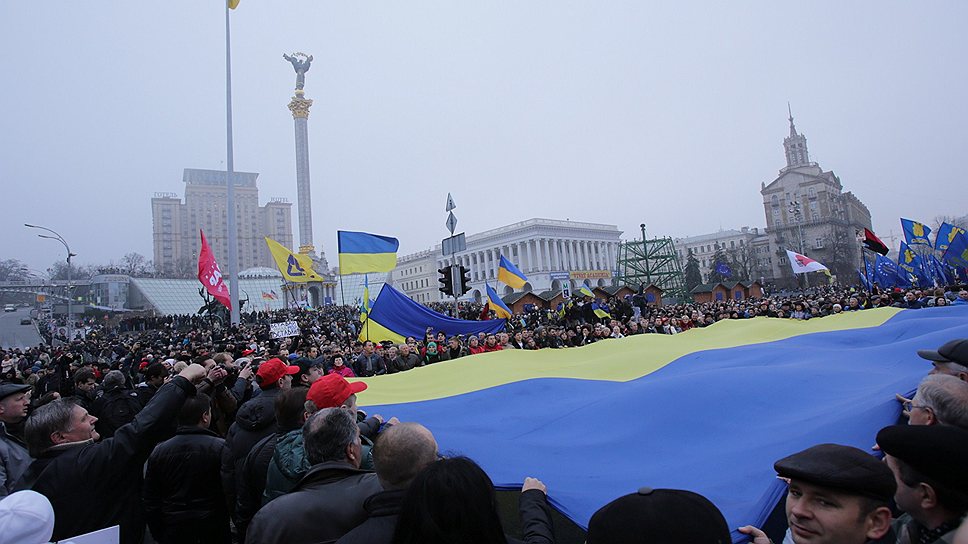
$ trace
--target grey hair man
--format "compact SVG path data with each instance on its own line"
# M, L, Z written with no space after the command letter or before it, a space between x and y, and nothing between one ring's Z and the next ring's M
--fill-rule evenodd
M36 410L26 422L26 440L31 454L36 458L18 484L18 489L31 489L45 495L50 501L55 511L55 525L52 538L56 541L120 524L120 543L141 543L144 535L144 517L140 496L143 465L163 432L177 415L186 399L196 393L195 384L205 377L204 368L193 364L162 386L132 422L118 429L114 437L99 441L100 437L94 426L97 420L83 408L65 399L54 401Z
M932 374L923 379L912 399L904 403L905 410L909 415L909 423L913 425L925 425L944 424L953 425L968 430L968 382L963 381L954 376L943 374Z
M407 422L397 424L387 428L379 437L374 447L373 456L377 475L384 490L368 498L363 506L369 516L367 520L338 540L336 544L380 544L392 542L395 529L405 491L417 474L438 459L438 448L437 443L431 432L420 424Z
M322 409L311 416L303 426L305 454L312 467L292 492L267 503L254 517L249 527L245 542L253 544L296 544L335 541L365 520L364 500L381 491L381 484L376 474L359 468L362 457L360 433L355 416L348 410L338 407Z

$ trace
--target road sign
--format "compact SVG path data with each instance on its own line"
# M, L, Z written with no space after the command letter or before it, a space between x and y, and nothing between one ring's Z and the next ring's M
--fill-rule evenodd
M466 250L466 244L465 233L461 233L442 240L441 247L443 256L449 256Z
M456 228L457 223L457 219L453 213L449 211L449 215L447 220L446 225L452 235Z
M564 299L568 299L571 297L571 293L570 284L565 282L562 286L562 296Z
M445 212L449 212L457 207L450 193L448 193L446 207Z

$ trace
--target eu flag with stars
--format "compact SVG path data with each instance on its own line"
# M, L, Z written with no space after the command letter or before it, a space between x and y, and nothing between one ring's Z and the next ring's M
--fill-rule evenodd
M720 262L716 267L716 272L723 276L725 278L730 278L732 275L731 268L725 262Z
M898 285L898 276L896 264L892 260L877 254L874 265L874 280L883 288L891 288Z

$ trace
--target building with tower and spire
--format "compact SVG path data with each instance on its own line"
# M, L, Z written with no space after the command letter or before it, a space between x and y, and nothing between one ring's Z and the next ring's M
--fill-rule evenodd
M294 93L288 105L294 120L297 197L297 209L299 245L298 252L310 256L315 263L314 270L324 279L319 282L312 282L296 286L302 291L298 298L307 302L312 306L318 306L335 300L336 281L322 248L317 255L313 240L313 235L308 135L308 119L313 100L306 98L304 89L306 72L310 69L313 57L300 52L290 55L284 54L283 58L291 63L296 73L296 83Z
M856 240L856 231L871 227L871 216L867 207L851 192L844 192L841 180L831 171L824 171L817 163L810 160L806 136L797 131L791 109L788 105L790 135L783 140L786 163L772 182L760 184L766 221L766 232L769 237L773 278L778 284L792 286L797 281L793 276L785 253L787 249L803 254L823 263L835 274L847 278L860 266L861 250Z

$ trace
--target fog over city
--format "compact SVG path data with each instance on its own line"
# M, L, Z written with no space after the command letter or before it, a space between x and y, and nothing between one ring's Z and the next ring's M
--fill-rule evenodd
M789 134L788 101L798 130L808 138L810 160L831 171L870 209L879 236L900 235L899 215L934 225L935 216L968 214L964 169L968 52L968 3L956 1L669 3L635 2L336 2L245 0L231 13L235 170L258 173L260 202L281 196L296 205L293 118L287 107L296 77L282 53L304 52L314 57L304 91L315 102L308 120L315 243L335 266L337 229L365 231L399 237L401 255L428 248L446 236L444 204L449 191L457 202L458 232L474 233L535 217L615 224L631 240L645 222L649 236L689 236L730 228L766 226L760 189L785 166L782 141ZM79 264L106 264L134 251L152 258L151 196L160 191L184 195L184 168L225 169L225 35L223 3L217 0L172 0L164 2L4 2L0 7L0 61L3 129L0 133L0 174L4 195L2 255L41 271L65 256L61 245L38 237L24 222L51 227L67 238Z

